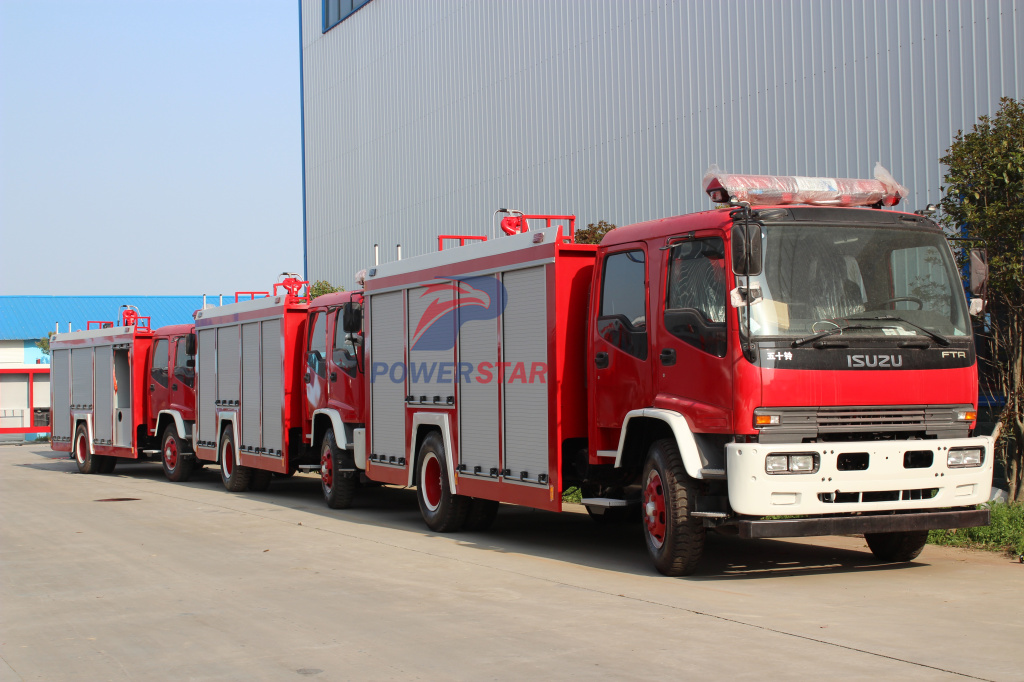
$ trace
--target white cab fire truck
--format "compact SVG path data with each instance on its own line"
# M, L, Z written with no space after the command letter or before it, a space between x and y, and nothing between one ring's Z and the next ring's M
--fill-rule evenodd
M369 269L361 295L365 321L349 314L348 334L365 384L364 417L354 426L354 467L371 480L416 488L426 524L438 532L486 526L500 501L560 511L563 490L579 485L589 510L599 518L627 516L638 505L646 545L655 567L671 576L695 570L708 527L750 538L864 533L872 552L885 561L909 561L921 551L929 529L985 525L989 511L975 508L990 495L995 432L978 429L976 360L966 299L942 229L926 217L878 209L896 204L905 191L883 172L874 180L729 175L711 171L705 188L720 209L616 228L597 247L574 244L571 224L528 230L529 217L506 217L509 235Z

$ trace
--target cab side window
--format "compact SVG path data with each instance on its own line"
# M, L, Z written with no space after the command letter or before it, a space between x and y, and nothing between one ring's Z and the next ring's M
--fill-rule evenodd
M174 377L188 387L193 387L194 383L194 376L195 356L186 354L186 337L179 337L175 343L175 356Z
M343 323L343 313L340 309L335 315L334 335L332 356L333 362L349 375L355 376L356 372L356 349L349 336L344 332Z
M705 352L720 357L725 357L727 345L726 324L726 281L724 243L720 237L685 241L672 246L669 259L665 324L667 330L681 340Z
M168 343L166 339L161 339L156 342L153 352L153 360L151 370L151 376L157 383L164 387L168 387Z
M322 378L326 378L326 316L324 312L320 312L315 314L315 320L312 326L308 342L308 348L307 361L310 369Z
M604 259L601 291L600 312L597 323L599 336L612 345L642 360L647 360L648 344L646 317L646 272L645 253L641 250L630 250L609 255Z

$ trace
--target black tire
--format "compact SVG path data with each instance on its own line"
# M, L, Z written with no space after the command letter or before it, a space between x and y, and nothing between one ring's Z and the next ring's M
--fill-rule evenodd
M918 557L927 542L928 531L906 531L908 532L872 533L865 534L865 540L875 557L886 562L908 562Z
M496 518L500 506L498 501L477 498L471 498L468 505L468 510L463 529L467 531L485 531L492 525Z
M667 576L691 575L696 568L703 552L706 532L701 519L693 516L698 492L696 483L686 474L676 442L672 439L661 439L651 445L644 468L642 482L643 487L642 508L644 515L643 531L646 547L657 570Z
M85 423L80 423L76 430L73 445L73 450L80 473L87 474L94 474L99 473L104 457L91 454L88 433Z
M350 472L339 472L341 465L341 452L337 447L333 429L328 429L322 440L321 447L321 480L323 496L328 507L334 509L347 509L351 507L359 480Z
M250 475L248 490L256 492L262 492L268 490L275 473L265 470L257 469L252 469Z
M228 491L239 492L246 490L253 470L235 462L235 455L237 451L232 430L230 425L222 431L219 454L221 476L223 484Z
M165 477L171 482L185 482L190 477L195 459L191 453L186 453L186 448L183 442L178 436L176 427L173 423L166 426L161 440L161 459Z
M98 473L103 474L111 474L113 473L120 458L112 456L103 456L99 458L101 461L99 466Z
M464 526L469 510L469 498L452 493L449 484L443 441L438 431L433 431L425 439L419 450L417 461L416 479L418 503L425 523L433 531L442 533L458 531Z

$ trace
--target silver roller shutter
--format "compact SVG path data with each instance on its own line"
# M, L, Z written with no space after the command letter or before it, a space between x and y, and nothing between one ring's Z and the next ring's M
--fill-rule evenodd
M261 397L260 376L260 323L254 322L241 325L241 375L242 387L241 410L241 447L245 449L261 447L260 432L260 401Z
M547 363L547 341L546 278L543 266L504 273L504 282L508 295L508 302L503 317L502 328L503 332L502 361L511 364L503 385L504 395L505 468L511 469L511 477L518 480L522 471L528 472L525 480L537 481L539 474L548 474L548 387L546 382L513 381L515 364L522 363L528 380L533 363Z
M218 399L222 401L240 401L240 372L239 361L240 349L239 328L238 324L217 328L217 361Z
M112 443L113 437L113 353L111 346L104 346L95 348L95 404L93 418L93 436L96 442L104 444Z
M198 440L208 443L216 442L216 409L215 402L217 398L216 365L216 329L207 329L198 331L198 348L196 381L198 386L196 416L199 428Z
M284 453L283 433L282 426L283 422L282 403L284 392L283 377L281 319L262 321L262 404L263 446L270 452L264 453L280 456Z
M482 363L489 363L493 369L498 361L498 319L485 319L464 320L459 329L459 359L460 367L470 363L474 369L467 379L461 379L459 385L459 463L466 465L462 475L475 475L479 466L479 475L489 476L491 469L499 466L499 405L498 401L500 386L494 369L490 382L481 383L482 373L477 370ZM496 286L484 287L489 291L497 290Z
M370 454L405 457L405 381L391 381L402 378L404 358L403 299L404 291L369 296L371 359L371 405L372 413ZM384 365L383 374L377 370ZM390 371L397 365L393 376Z
M451 287L431 289L421 287L408 290L409 376L407 382L409 394L432 403L439 397L441 404L447 404L448 397L453 397L455 389L454 378L455 315L452 309L453 292ZM442 311L440 315L435 314L435 310Z
M93 348L75 348L71 350L72 380L72 404L81 409L85 406L91 407L93 403Z
M69 439L71 435L70 428L70 406L71 402L70 377L70 350L66 349L53 350L50 371L52 416L51 421L52 433L55 438Z

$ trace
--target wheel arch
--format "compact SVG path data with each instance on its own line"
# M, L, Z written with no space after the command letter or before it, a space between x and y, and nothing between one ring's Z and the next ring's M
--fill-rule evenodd
M457 479L455 473L454 458L448 414L428 413L419 412L412 416L412 433L414 437L410 441L410 448L407 458L408 466L408 487L414 486L416 468L418 464L417 459L418 452L423 442L431 431L439 431L443 442L445 451L445 460L449 485L452 494L456 494Z
M240 464L239 457L239 439L237 414L233 412L220 412L217 416L217 427L216 462L220 464L221 454L221 447L222 435L227 424L229 424L232 431L232 437L235 445L234 450L234 455L235 465Z
M675 411L653 408L630 411L624 419L615 461L616 468L635 465L638 456L641 467L648 448L656 439L671 437L676 441L687 474L693 479L702 479L702 461L699 449L693 433L683 415Z
M191 429L186 428L185 421L178 410L161 410L157 416L157 423L155 431L153 435L157 438L159 438L169 423L174 423L179 439L191 444Z
M86 428L86 438L90 455L94 455L93 437L92 414L85 413L72 416L72 428L71 432L74 436L77 432L79 425L84 423ZM72 446L72 453L74 456L76 444L73 439Z
M313 412L309 444L311 448L316 450L328 428L333 429L336 446L340 449L345 449L349 446L343 421L337 410L331 409L318 409Z

